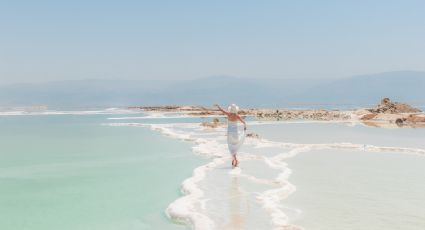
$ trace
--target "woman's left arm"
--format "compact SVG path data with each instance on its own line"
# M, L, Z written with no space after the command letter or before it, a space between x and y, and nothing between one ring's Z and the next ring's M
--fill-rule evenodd
M229 113L224 110L217 104L214 105L220 110L218 111L220 111L227 116L229 116Z

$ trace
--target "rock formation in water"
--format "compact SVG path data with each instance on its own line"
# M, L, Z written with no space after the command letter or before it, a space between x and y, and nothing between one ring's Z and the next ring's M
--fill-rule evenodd
M202 121L201 126L212 128L217 128L219 126L225 124L221 122L220 121L218 118L214 118L212 122L203 122Z
M380 104L375 107L376 108L369 109L370 112L375 113L385 113L389 114L404 113L415 113L422 112L422 111L407 104L395 102L392 102L389 98L386 98L382 99Z
M422 113L422 111L407 104L403 103L393 102L388 98L384 98L376 107L369 109L361 109L354 112L355 115L366 124L377 125L373 123L380 122L388 122L395 125L399 127L403 126L420 127L425 123L425 114Z
M250 138L254 138L259 139L260 138L259 134L252 132L251 133L247 133L246 136L246 137Z

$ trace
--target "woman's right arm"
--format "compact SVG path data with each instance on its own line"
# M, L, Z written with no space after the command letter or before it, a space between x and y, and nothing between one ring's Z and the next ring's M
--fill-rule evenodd
M221 108L218 104L215 104L215 105L219 110L220 111L226 115L228 115L228 112L227 112Z

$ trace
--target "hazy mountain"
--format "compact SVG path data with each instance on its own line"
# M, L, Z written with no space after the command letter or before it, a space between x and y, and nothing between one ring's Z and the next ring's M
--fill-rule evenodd
M425 72L398 71L340 79L248 79L224 76L218 76L194 80L174 81L137 81L115 80L97 80L63 81L32 84L17 84L0 87L0 106L45 105L53 107L122 106L134 105L193 104L210 105L214 103L228 104L233 102L245 106L305 106L329 104L343 104L354 105L375 104L383 97L389 97L395 100L419 104L425 104Z
M397 101L403 101L417 104L420 103L425 104L425 72L405 71L398 71L396 72L389 72L369 75L355 76L350 78L337 80L333 82L320 85L300 94L298 98L302 101L320 102L337 103L366 104L375 103L385 96ZM295 101L297 97L293 98Z

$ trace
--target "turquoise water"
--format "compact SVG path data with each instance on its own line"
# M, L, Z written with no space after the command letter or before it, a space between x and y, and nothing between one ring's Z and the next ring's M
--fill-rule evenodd
M168 204L180 196L181 182L192 174L193 168L203 163L203 159L193 157L189 143L163 137L161 134L145 129L130 127L111 127L102 125L110 115L49 115L45 116L4 116L0 118L0 229L12 229L16 230L31 229L146 229L180 229L185 227L170 222L164 213Z
M425 156L400 153L397 149L387 151L370 151L366 146L413 148L424 149L425 129L387 129L331 123L266 123L248 122L248 132L254 132L271 142L247 137L239 153L240 167L232 170L226 143L225 128L211 129L201 127L199 123L213 118L179 118L172 114L167 115L175 118L164 118L155 113L148 119L144 115L115 114L111 115L68 115L0 116L0 229L130 229L187 229L184 225L174 223L164 214L167 210L176 217L189 218L198 229L272 229L278 227L294 225L309 229L425 229L425 200L422 196L425 188L422 182L425 175ZM308 151L291 156L291 152L311 146ZM189 196L182 197L180 190L183 186ZM348 147L340 143L354 143L355 147ZM321 145L329 146L325 148L316 148Z

